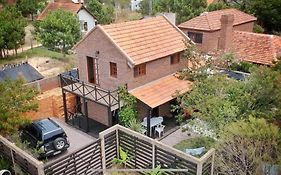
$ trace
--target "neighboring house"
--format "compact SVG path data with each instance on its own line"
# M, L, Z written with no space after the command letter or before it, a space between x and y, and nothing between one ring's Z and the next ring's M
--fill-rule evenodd
M203 52L215 51L219 49L222 44L224 39L221 35L221 31L226 29L222 28L223 24L228 21L223 20L221 21L223 15L227 15L229 14L234 16L233 26L233 30L238 31L252 32L254 24L257 19L253 16L249 15L236 9L226 9L210 12L204 12L199 16L187 21L183 23L178 26L183 32L189 36L189 38L195 42L199 50Z
M142 0L131 0L131 10L133 11L140 10L140 4Z
M103 92L112 91L123 85L127 86L129 92L138 99L137 105L140 118L149 117L149 113L154 116L171 116L170 109L170 105L176 92L185 92L190 90L191 82L177 79L175 73L185 67L185 62L180 58L183 52L186 48L184 41L190 39L183 33L164 16L159 16L146 19L102 26L98 25L81 40L74 48L77 54L79 66L79 77L81 81L92 84L93 90L86 90L91 92L98 88L107 89ZM98 102L88 101L88 116L101 123L108 126L114 124L115 118L114 114L118 108L114 107L108 107ZM87 94L87 97L91 95Z
M7 65L3 66L0 70L0 81L2 81L6 79L16 80L17 79L22 78L28 83L45 78L36 70L36 69L26 62L27 63L15 64L11 65Z
M74 14L75 15L77 15L80 23L80 29L82 33L82 34L86 34L88 32L96 26L97 21L93 15L84 7L82 3L79 3L79 1L75 1L75 3L69 0L55 0L54 2L50 2L47 6L38 17L37 19L39 20L43 20L48 14L49 12L54 11L60 9L68 11Z

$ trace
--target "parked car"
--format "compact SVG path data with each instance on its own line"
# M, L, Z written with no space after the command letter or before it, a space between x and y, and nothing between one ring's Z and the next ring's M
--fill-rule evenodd
M44 119L36 121L35 121L21 130L20 135L22 142L28 142L31 147L41 150L39 152L39 159L45 158L51 156L56 155L61 153L69 148L70 145L66 134L64 130L56 123L52 120L48 118L49 119Z

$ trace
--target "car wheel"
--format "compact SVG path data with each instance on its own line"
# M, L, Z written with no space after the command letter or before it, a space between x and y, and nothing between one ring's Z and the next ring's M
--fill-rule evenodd
M56 150L61 150L65 147L66 143L66 140L63 138L58 138L56 139L55 139L53 143Z

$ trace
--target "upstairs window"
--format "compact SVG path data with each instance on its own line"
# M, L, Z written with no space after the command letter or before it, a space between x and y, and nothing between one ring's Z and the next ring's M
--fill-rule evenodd
M146 75L146 64L140 64L142 65L137 65L134 69L134 77L143 76L141 75Z
M201 33L192 32L188 32L188 36L193 42L198 43L202 43L203 38L203 34Z
M117 78L117 64L112 62L110 62L110 76L116 78Z
M171 54L170 60L170 64L176 64L180 62L181 53L177 53L172 55Z

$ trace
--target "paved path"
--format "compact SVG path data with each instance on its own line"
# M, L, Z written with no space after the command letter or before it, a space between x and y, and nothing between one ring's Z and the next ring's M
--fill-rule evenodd
M70 143L70 146L67 150L67 151L54 157L50 158L48 158L48 162L50 162L54 161L63 156L65 156L74 152L91 143L92 143L97 140L97 139L75 128L71 126L64 122L64 120L56 118L52 118L55 122L63 128L67 135Z
M188 132L189 131L182 132L182 129L180 128L178 129L172 133L160 140L160 142L164 143L165 144L173 147L175 145L183 140L184 140L196 137L196 134Z

